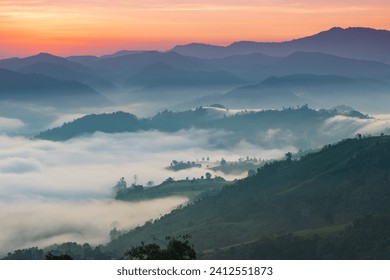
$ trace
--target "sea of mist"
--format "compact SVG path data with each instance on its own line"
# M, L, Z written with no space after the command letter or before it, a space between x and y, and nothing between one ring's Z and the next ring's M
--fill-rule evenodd
M220 161L222 157L228 160L235 160L246 155L264 158L279 158L295 147L287 147L283 149L265 149L245 142L241 142L228 150L215 147L228 147L230 133L222 131L200 130L192 129L171 134L154 131L134 133L109 134L99 133L62 142L29 139L21 136L0 135L0 222L2 229L0 236L0 256L15 249L36 246L44 247L52 244L70 241L82 243L87 242L93 245L109 241L109 231L115 227L120 230L128 230L150 219L158 218L187 201L185 197L171 197L163 199L133 203L114 201L113 185L123 176L128 183L144 184L149 181L159 184L169 177L180 179L203 176L207 170L198 168L177 172L166 170L172 160L195 161L204 157L209 157L211 162ZM228 179L238 178L216 173L211 171L213 175L222 175ZM134 175L137 175L137 182L134 182Z
M224 159L233 161L246 156L268 159L282 158L286 152L297 152L297 148L287 142L286 138L284 147L266 148L243 141L237 142L230 141L231 132L219 130L204 130L196 129L184 130L174 133L164 133L157 131L148 131L133 133L107 134L101 133L75 138L65 142L54 142L34 139L18 135L26 125L22 119L4 116L0 119L0 222L2 229L0 236L0 256L16 249L37 246L44 247L52 244L71 241L82 243L87 242L93 245L109 241L109 231L115 227L120 230L128 230L150 219L158 218L187 201L185 197L176 197L133 203L115 201L113 187L122 176L129 183L143 184L152 180L157 185L169 177L177 179L200 177L208 171L215 175L219 175L229 179L237 178L208 170L204 168L196 168L174 172L166 169L172 160L194 161L209 157L212 164ZM348 137L353 137L358 133L376 135L390 130L390 116L383 114L370 119L360 119L340 116L327 119L316 133L338 140ZM271 142L289 134L279 133L276 128L258 136ZM69 114L52 119L51 126L76 116Z

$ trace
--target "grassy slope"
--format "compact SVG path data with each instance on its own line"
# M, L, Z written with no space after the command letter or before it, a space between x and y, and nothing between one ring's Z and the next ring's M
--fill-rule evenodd
M138 228L109 243L106 249L114 252L119 256L127 248L142 241L160 240L166 235L191 234L195 246L199 251L223 247L258 239L269 234L277 234L348 223L354 219L369 214L388 213L390 209L390 175L390 137L384 136L360 140L354 139L346 140L332 146L328 146L319 152L308 155L298 161L283 161L268 165L261 169L256 176L240 181L233 185L225 188L216 196L206 198L182 209L176 210L152 224Z

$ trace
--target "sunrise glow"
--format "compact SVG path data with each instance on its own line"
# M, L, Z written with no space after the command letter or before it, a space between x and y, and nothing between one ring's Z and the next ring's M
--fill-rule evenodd
M281 41L309 35L337 26L344 27L355 26L370 27L380 29L390 29L390 4L389 0L327 1L292 0L278 1L250 0L246 1L236 0L221 1L217 0L166 0L162 1L150 0L143 1L127 0L88 0L6 0L0 2L0 57L23 56L41 52L48 52L59 55L86 54L103 54L123 49L152 49L167 50L178 44L197 42L225 45L238 40L273 41Z

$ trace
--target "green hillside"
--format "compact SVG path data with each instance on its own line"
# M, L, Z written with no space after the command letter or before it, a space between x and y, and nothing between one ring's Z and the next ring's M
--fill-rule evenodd
M288 159L267 164L258 171L256 175L239 181L235 184L226 187L215 196L207 197L189 206L174 211L158 220L123 235L109 243L104 249L119 258L126 249L143 241L161 240L166 236L176 236L184 234L191 234L195 248L200 252L253 242L266 236L281 235L291 232L299 232L340 225L344 225L367 215L380 215L390 213L390 136L383 136L363 139L348 139L334 145L327 145L321 151L307 155L298 160ZM302 233L299 238L306 238Z
M176 181L171 178L169 178L164 182L158 186L145 188L142 186L132 186L132 187L119 190L116 195L116 199L126 201L137 201L160 198L174 196L181 196L188 197L192 201L206 195L214 194L225 186L233 183L230 181L225 181L223 178L219 177L214 179L202 179L180 180Z

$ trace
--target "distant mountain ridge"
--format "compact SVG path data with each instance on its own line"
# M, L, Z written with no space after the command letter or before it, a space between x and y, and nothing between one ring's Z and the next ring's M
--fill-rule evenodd
M31 102L41 104L59 105L70 104L81 106L90 105L100 105L107 102L107 100L97 92L88 86L76 81L69 81L61 80L37 74L26 74L0 68L0 100L23 101Z
M311 36L306 37L283 42L264 42L242 41L233 43L226 47L195 43L177 46L170 50L180 54L202 58L220 58L235 55L258 53L274 56L286 56L298 51L319 52L351 58L373 60L390 63L390 31L359 27L353 27L345 28L335 27Z
M15 71L17 71L21 68L26 67L33 64L42 62L59 64L60 65L64 65L73 70L81 72L87 72L92 71L83 65L75 62L70 61L64 58L47 53L39 53L39 54L22 58L16 58L0 59L0 67L3 68Z
M60 57L45 53L41 53L36 55L23 58L13 58L0 60L0 68L2 68L28 74L38 74L61 80L74 81L83 83L97 90L116 90L116 87L112 83L96 74L93 70L82 64Z
M364 60L353 59L317 52L311 52L297 51L283 58L271 65L264 66L260 65L256 66L249 70L246 74L252 77L265 78L272 75L305 74L334 75L342 75L350 77L367 77L388 80L390 81L390 65L380 62Z
M64 58L45 53L23 58L0 59L0 68L24 74L35 74L64 81L77 83L101 93L114 103L144 103L148 101L159 108L177 108L181 110L214 103L222 103L229 107L256 108L278 108L308 104L313 107L332 107L341 104L350 105L363 111L374 112L383 111L389 98L390 70L390 31L356 27L357 28L333 28L314 35L280 43L265 43L242 41L223 47L196 43L177 47L165 52L159 51L125 50L99 57L89 55ZM230 94L240 92L242 88L251 89L271 77L279 77L280 85L276 84L256 94ZM341 83L338 79L329 80L325 87L313 75L332 76L341 76L355 80L355 85L352 81ZM295 84L288 83L285 77L295 75ZM311 98L331 96L323 106L323 101ZM7 88L11 92L20 90L21 86L16 84L14 88ZM38 92L32 86L28 92ZM311 79L303 78L303 75L311 76ZM257 95L262 98L249 98ZM32 83L39 89L40 85Z
M135 74L126 81L126 85L130 86L133 85L143 85L149 87L157 87L159 88L167 86L188 87L202 87L222 84L233 85L244 84L243 80L226 71L193 71L185 70L174 67L167 63L163 62L157 62L147 66Z
M291 106L299 106L303 104L309 104L314 107L332 107L342 104L347 104L359 110L376 112L381 110L386 111L388 102L390 101L389 93L390 89L389 83L371 78L355 78L343 75L319 74L299 74L292 71L295 74L279 75L273 75L266 78L260 82L238 87L223 94L213 94L194 99L190 102L184 103L183 106L194 107L206 104L219 103L231 108L279 108ZM282 71L291 72L286 68L278 68ZM258 77L264 77L262 74ZM377 100L381 100L380 104Z
M371 97L387 93L390 89L390 87L380 82L372 81L362 82L346 76L336 75L295 74L283 76L271 76L259 83L254 85L250 85L238 88L225 94L225 97L247 98L256 96L259 98L271 98L278 94L286 94L285 98L290 97L304 97L319 98L323 97L332 98L344 96L348 97L358 96ZM371 95L367 95L369 91Z

